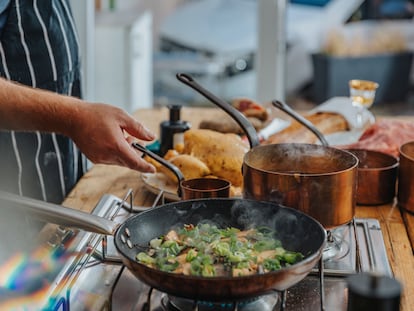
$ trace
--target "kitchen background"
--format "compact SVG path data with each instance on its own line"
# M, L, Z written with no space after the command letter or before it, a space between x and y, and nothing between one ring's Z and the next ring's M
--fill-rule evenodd
M175 76L177 72L191 73L205 88L225 99L247 96L263 103L273 99L284 100L295 108L302 109L311 108L333 96L347 96L348 89L347 82L350 78L371 79L381 83L373 109L378 113L414 113L414 101L411 95L413 76L412 69L412 52L414 48L413 5L411 1L401 0L376 1L370 0L271 0L265 1L243 0L87 0L72 2L79 29L84 58L85 97L90 100L100 101L117 105L131 112L137 109L174 103L186 105L208 105L202 97L176 80Z
M175 79L175 72L188 72L214 93L227 100L241 96L248 96L262 103L274 98L284 100L294 108L307 109L319 104L331 96L348 96L347 81L349 76L357 78L368 77L378 81L383 92L378 92L377 101L372 109L377 113L414 114L412 55L414 48L414 29L410 1L383 1L380 7L378 1L360 0L290 0L111 0L72 0L83 53L85 99L115 104L131 112L137 109L176 103L187 105L212 105ZM111 269L95 260L94 252L87 252L88 260L74 263L77 258L56 263L40 251L36 253L43 266L54 268L45 272L36 266L26 274L41 280L44 287L46 277L60 290L61 284L54 279L65 280L60 273L73 272L57 298L55 310L67 310L65 301L71 294L74 311L84 302L79 296L88 301L106 303L106 294L112 289L111 280L117 280L121 266ZM387 258L378 221L371 219L357 224L358 228L368 228L374 245L374 256L365 251L362 262L370 264L372 255L377 265L381 265ZM129 183L136 185L135 194L143 184L137 183L136 174L129 178L109 170L95 175L90 184L113 185L115 191L123 191ZM145 301L146 289L130 286L128 274L124 273L114 297L116 304L126 301L132 305ZM409 243L394 219L391 224L383 227L392 235L393 254L389 257L396 261L401 260ZM62 253L60 243L75 246L77 252L90 242L90 235L77 235L73 241L71 233L60 228L54 236L57 255ZM87 195L76 193L68 202L82 201L81 207L96 204L98 194L88 195L91 188L81 186ZM331 301L342 303L344 291L342 285L327 281L332 287L327 288ZM301 303L320 302L315 297L315 282L303 300L303 289L299 287ZM97 213L103 213L114 204L110 196L98 204ZM24 278L21 283L29 290L38 287ZM384 222L384 209L375 209L376 217ZM16 267L24 267L24 258L18 256ZM395 265L399 275L404 275L404 266ZM324 60L319 68L314 61L316 56ZM94 236L90 245L98 245L99 237ZM83 273L78 275L78 268L82 263ZM138 295L125 295L131 289ZM355 237L350 228L348 236ZM361 234L366 238L367 233L362 229ZM151 115L153 123L158 117ZM114 306L113 310L125 310ZM316 88L322 81L322 88ZM346 243L356 245L355 241Z

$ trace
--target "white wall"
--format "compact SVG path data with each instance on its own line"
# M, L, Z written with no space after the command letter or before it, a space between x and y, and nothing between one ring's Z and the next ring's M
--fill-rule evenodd
M140 11L150 11L152 15L153 23L153 39L154 49L158 48L158 37L160 26L164 18L170 14L175 8L184 3L191 1L198 1L196 0L135 0L116 0L116 10L121 11L131 11L135 10ZM101 0L102 11L108 11L108 6L109 0Z
M130 112L140 106L148 106L152 104L152 71L147 62L151 62L148 52L147 45L149 41L154 51L157 47L159 30L163 19L179 5L188 1L198 1L196 0L115 0L116 6L114 12L109 10L109 0L71 0L72 8L78 31L81 49L83 82L83 98L90 101L101 101L120 106ZM132 18L138 17L146 12L151 12L151 37L137 36L146 40L139 42L145 46L146 61L136 62L125 74L119 72L118 76L123 78L124 85L133 80L140 84L140 87L125 87L125 90L117 90L115 83L108 88L102 81L103 77L113 77L113 67L103 68L102 64L97 64L102 57L99 47L96 47L97 34L97 25L101 25L103 20L108 20L110 24L117 24ZM125 32L120 31L121 38L114 38L125 41L127 45L137 43L125 38ZM110 63L117 63L121 58L117 59ZM130 64L127 60L123 69ZM137 96L143 100L136 100ZM135 49L129 50L133 52Z
M71 0L72 9L78 31L79 41L81 52L82 62L83 86L83 97L88 100L93 100L95 95L94 91L94 18L95 11L94 4L94 0Z

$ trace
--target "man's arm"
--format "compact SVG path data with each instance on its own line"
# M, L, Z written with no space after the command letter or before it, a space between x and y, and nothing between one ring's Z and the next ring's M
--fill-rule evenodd
M154 167L141 158L139 153L131 146L131 142L136 139L148 141L152 140L156 137L139 122L121 109L110 105L86 102L74 97L67 96L25 86L0 78L0 129L23 131L30 131L53 132L65 135L71 138L88 158L95 163L115 164L146 172L155 172Z
M4 80L6 79L0 78L0 128L12 130L31 131L56 132L64 135L70 123L71 117L76 114L76 110L81 109L82 105L86 105L81 100L74 98L60 95L47 91L36 89Z

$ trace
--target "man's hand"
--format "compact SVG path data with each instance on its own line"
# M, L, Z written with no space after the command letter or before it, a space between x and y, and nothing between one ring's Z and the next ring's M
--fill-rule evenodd
M121 165L136 170L144 172L155 172L155 167L143 159L141 153L131 146L132 142L141 140L150 141L156 137L152 133L139 122L120 108L104 104L90 103L81 105L81 109L77 109L76 114L72 115L72 121L70 126L67 130L66 134L71 137L84 154L94 163Z

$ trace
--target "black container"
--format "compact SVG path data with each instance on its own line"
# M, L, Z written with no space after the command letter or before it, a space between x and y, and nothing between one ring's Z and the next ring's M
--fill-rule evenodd
M181 105L172 105L168 107L170 112L169 116L169 120L161 122L160 127L160 155L164 156L167 151L174 148L179 144L183 144L184 142L183 133L192 127L189 122L180 120Z
M374 81L378 83L379 87L376 92L375 103L404 101L407 97L410 86L410 73L412 64L413 56L412 52L400 52L402 53L382 54L369 56L353 57L346 57L332 56L321 53L313 54L312 57L314 76L313 93L313 98L316 102L321 103L332 97L339 96L349 96L349 86L348 81L352 79L358 79Z
M400 308L401 284L395 279L387 276L370 273L362 273L360 274L353 275L347 278L348 290L348 311L398 311Z

